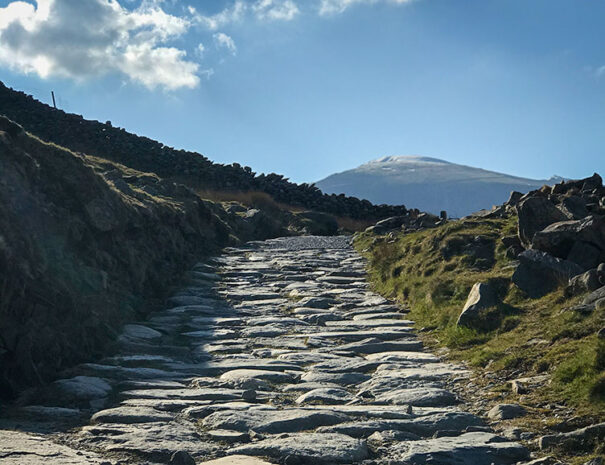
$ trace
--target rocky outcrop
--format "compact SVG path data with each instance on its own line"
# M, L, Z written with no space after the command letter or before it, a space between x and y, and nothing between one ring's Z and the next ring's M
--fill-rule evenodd
M514 208L518 216L518 237L520 245L527 250L523 252L512 239L506 238L508 246L507 255L511 258L518 257L520 262L513 276L513 282L532 297L540 297L559 287L568 285L566 292L571 295L594 290L601 281L596 267L605 262L605 190L600 176L595 173L592 177L580 180L567 181L531 192L518 199L514 198L505 207L510 209Z

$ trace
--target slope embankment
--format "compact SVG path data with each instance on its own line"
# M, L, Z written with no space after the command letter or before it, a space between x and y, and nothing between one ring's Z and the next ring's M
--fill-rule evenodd
M375 289L385 296L396 299L410 308L410 317L422 331L425 342L444 348L453 359L464 360L476 370L474 379L460 387L462 395L474 403L477 411L484 413L501 404L519 406L523 414L516 414L500 426L513 436L536 440L534 447L559 454L568 463L582 463L595 453L603 454L605 409L605 190L599 175L549 186L523 195L514 192L507 204L459 220L419 226L396 218L384 221L357 237L356 245L369 259L370 276Z
M204 200L186 186L100 158L77 153L39 139L25 132L21 127L0 115L0 397L9 397L27 387L48 381L64 368L97 355L114 339L121 324L152 311L155 303L161 303L167 292L197 260L225 246L243 241L316 231L335 233L337 228L334 218L311 212L292 213L281 210L252 209L232 202L224 205Z

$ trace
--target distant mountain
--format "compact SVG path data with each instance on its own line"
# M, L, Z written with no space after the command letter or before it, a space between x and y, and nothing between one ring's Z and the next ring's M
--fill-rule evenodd
M450 217L460 217L482 209L487 209L506 201L511 191L528 192L544 185L559 182L562 178L556 177L546 180L539 180L523 178L452 163L440 159L417 156L387 156L366 163L354 169L331 175L315 184L325 193L344 194L368 200L376 204L404 204L410 208L415 208L437 214L445 209Z

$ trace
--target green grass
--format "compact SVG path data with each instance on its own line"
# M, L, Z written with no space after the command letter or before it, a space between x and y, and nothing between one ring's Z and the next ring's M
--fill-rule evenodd
M574 305L580 298L567 299L561 288L539 299L530 299L510 281L514 269L500 238L516 233L517 224L515 216L505 219L474 219L452 222L433 229L392 236L377 236L365 233L356 236L355 246L368 258L370 279L375 290L410 308L410 316L429 344L449 347L452 358L465 360L479 371L487 369L500 374L505 379L542 374L551 374L552 382L523 399L530 403L554 402L572 407L578 414L605 420L605 342L597 340L596 333L605 323L605 311L600 309L587 316L564 310ZM483 314L486 325L481 331L455 325L471 288L477 282L492 282L498 290L501 303Z

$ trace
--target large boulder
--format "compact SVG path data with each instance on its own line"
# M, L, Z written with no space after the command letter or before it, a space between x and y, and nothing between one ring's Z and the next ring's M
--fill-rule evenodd
M586 201L581 197L577 195L572 195L563 199L558 207L569 219L581 219L589 215L589 211L586 207Z
M493 285L486 283L477 283L473 285L463 309L457 321L457 325L462 326L481 329L486 326L485 316L482 311L497 305L497 294Z
M578 264L586 270L596 267L600 261L601 255L605 253L605 220L599 216L589 216L580 220L563 221L552 224L534 234L531 244L532 248L548 253L556 257L565 258Z
M573 296L581 294L585 292L591 292L601 287L599 276L597 269L596 268L590 270L571 279L568 286L565 291L567 296Z
M565 214L554 205L548 198L541 196L531 196L520 202L516 207L518 215L518 234L522 244L528 248L531 244L535 233L541 231L548 226L554 223L565 221L568 219Z
M512 281L519 288L528 294L531 298L538 298L543 296L561 286L567 285L570 279L580 274L584 271L578 264L569 261L554 257L543 251L533 250L527 250L519 255L519 263L512 277Z
M521 406L517 404L500 404L495 406L490 410L488 411L487 416L492 420L504 420L513 419L522 416L526 414L526 410Z

